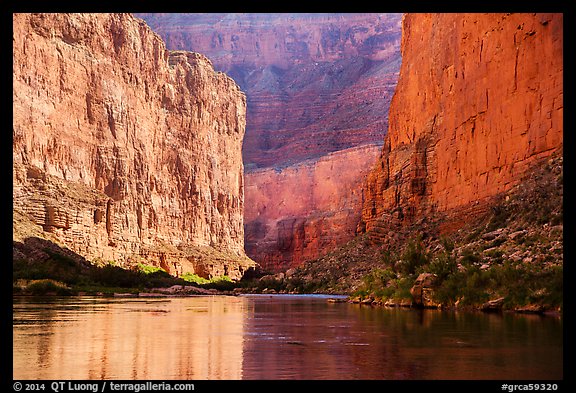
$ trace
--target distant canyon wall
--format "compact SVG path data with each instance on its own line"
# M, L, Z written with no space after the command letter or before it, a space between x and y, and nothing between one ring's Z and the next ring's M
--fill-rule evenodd
M128 14L13 14L13 190L15 259L28 251L24 243L32 234L46 238L90 260L112 260L124 266L140 262L161 266L173 274L192 272L206 277L225 274L237 279L254 263L245 256L243 222L244 192L241 148L245 130L246 98L236 83L223 73L215 72L210 61L198 53L166 50L164 42L143 21Z
M217 69L230 75L247 94L247 123L243 151L246 168L285 167L307 159L320 157L328 153L365 144L381 143L387 128L387 111L397 80L400 61L401 14L325 14L288 13L214 14L138 14L159 34L166 40L168 48L191 50L203 53L211 59Z
M280 271L326 253L354 236L362 208L361 187L368 169L375 161L386 130L388 109L396 83L400 66L401 14L262 14L137 14L165 39L169 48L192 50L206 54L218 69L225 72L235 79L247 95L247 123L243 151L246 174L245 240L247 254L269 270Z
M365 145L328 154L319 159L300 163L281 170L270 169L261 169L246 174L246 199L251 202L245 206L246 252L266 270L274 272L283 271L307 261L323 255L328 251L354 238L361 213L363 199L362 185L368 172L380 156L381 145Z
M432 212L462 211L455 220L466 221L474 218L467 214L495 196L509 189L519 181L526 169L563 148L563 14L456 14L406 14L403 19L402 52L403 61L397 88L390 107L389 126L381 158L369 175L365 190L362 229L369 231L393 222L404 222L423 217Z

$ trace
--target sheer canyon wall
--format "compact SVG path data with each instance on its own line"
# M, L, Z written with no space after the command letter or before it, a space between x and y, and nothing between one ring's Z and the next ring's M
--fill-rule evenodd
M247 121L243 152L246 169L246 186L245 237L247 253L267 270L280 271L330 251L335 246L351 239L361 218L363 177L376 160L387 126L388 107L395 87L400 65L400 14L138 14L165 39L169 48L192 50L206 54L214 63L215 67L233 77L247 94Z
M320 256L353 238L359 221L363 200L362 187L367 174L380 155L381 145L364 145L327 154L321 158L304 162L279 170L263 168L250 173L246 178L246 195L253 196L245 208L246 236L246 252L269 271L283 271Z
M486 207L491 198L509 189L520 180L526 169L552 154L561 154L563 146L563 14L408 14L403 17L402 54L403 61L397 88L390 107L389 126L381 158L368 177L361 229L376 232L390 230L390 224L420 219L431 213L438 212L448 214L453 227L473 218L473 213Z
M245 255L243 220L244 191L241 149L245 129L246 98L236 83L223 73L215 72L211 63L205 56L196 53L167 50L163 41L143 21L128 14L13 14L13 154L14 258L43 258L49 250L34 246L55 244L92 261L113 261L126 267L139 262L161 266L172 274L193 273L208 277L226 274L237 279L254 263Z

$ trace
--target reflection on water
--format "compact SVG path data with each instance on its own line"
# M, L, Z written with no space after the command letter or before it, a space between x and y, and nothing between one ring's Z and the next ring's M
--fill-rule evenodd
M214 297L205 297L165 299L117 299L85 298L49 300L45 303L35 303L24 298L14 303L14 354L14 378L19 379L241 379L243 320L245 299L238 297Z
M562 379L562 319L549 317L384 309L342 303L334 304L319 296L254 296L234 297L214 296L164 299L44 298L14 298L14 379L474 379L533 380Z

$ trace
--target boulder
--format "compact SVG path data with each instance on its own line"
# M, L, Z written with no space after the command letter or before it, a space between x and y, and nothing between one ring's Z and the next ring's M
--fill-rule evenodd
M501 298L494 299L489 301L485 303L481 306L480 310L486 312L492 312L501 311L504 303L505 298L503 297L499 297Z
M515 312L520 313L535 314L539 314L544 313L545 309L542 305L532 304L528 304L528 305L520 307L514 309Z
M417 307L432 308L437 308L441 305L433 300L433 293L436 285L436 281L437 275L430 273L421 273L416 280L413 286L410 290L413 300L412 304Z
M519 240L523 238L528 232L527 230L518 230L520 231L516 231L510 234L509 237L512 240Z
M499 228L499 229L486 233L481 236L482 239L488 241L493 240L501 236L504 230L504 228Z

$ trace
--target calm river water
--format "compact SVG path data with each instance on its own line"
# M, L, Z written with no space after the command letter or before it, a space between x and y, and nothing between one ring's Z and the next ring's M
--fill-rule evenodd
M98 297L46 298L15 297L13 301L13 379L196 379L503 379L546 380L563 378L563 339L561 318L526 315L492 314L376 308L344 303L328 303L325 296L303 295L248 295L244 296L204 296L180 298L102 298Z

